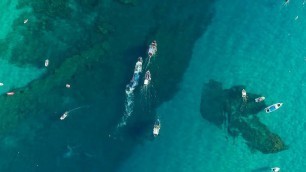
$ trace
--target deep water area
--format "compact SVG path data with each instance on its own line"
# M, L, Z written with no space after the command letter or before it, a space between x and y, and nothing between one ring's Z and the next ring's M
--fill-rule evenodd
M213 15L212 1L160 1L151 1L73 0L69 1L55 0L40 0L36 1L26 0L9 1L2 8L9 6L8 16L12 16L10 25L0 42L0 54L3 60L10 64L26 70L37 70L30 81L27 76L1 74L2 78L6 78L11 84L5 87L6 91L14 92L14 96L7 96L4 91L1 97L0 122L1 143L0 148L1 155L0 171L111 171L115 171L121 163L129 157L135 146L141 144L145 141L152 141L152 127L156 114L156 108L164 102L171 99L179 88L179 84L189 63L195 41L202 35L209 24ZM152 40L156 40L158 44L158 53L152 60L150 67L152 78L150 105L144 108L139 87L135 91L135 110L127 121L127 125L118 129L117 126L124 113L125 88L131 77L136 60L140 56L146 58L148 47ZM78 107L82 108L71 112L65 120L60 120L60 116L65 112ZM46 59L50 60L48 67L43 66ZM72 86L67 89L66 84ZM22 85L17 82L27 83Z

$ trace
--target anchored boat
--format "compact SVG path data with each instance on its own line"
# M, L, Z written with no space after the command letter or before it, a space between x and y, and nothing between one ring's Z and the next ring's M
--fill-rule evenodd
M45 61L45 67L48 67L49 63L49 60L47 58Z
M272 169L271 167L271 172L280 172L280 168L278 167L273 167Z
M269 113L275 111L280 108L283 104L284 103L278 103L274 104L266 108L265 109L266 113Z
M154 137L157 137L159 135L159 131L161 126L159 119L158 118L154 125L153 132Z
M265 100L265 97L259 97L255 99L256 104L257 103L261 102Z

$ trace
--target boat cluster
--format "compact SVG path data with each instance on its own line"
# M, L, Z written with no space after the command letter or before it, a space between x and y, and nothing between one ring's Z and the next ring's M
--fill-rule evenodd
M273 104L265 108L265 112L268 113L275 111L280 108L283 104L284 103L276 103L274 104ZM245 89L243 89L242 92L242 98L245 103L247 100L247 94ZM263 102L265 99L265 97L261 96L262 97L255 98L255 102L258 103ZM271 167L271 172L280 172L280 168L278 167L273 167L272 169Z
M133 76L130 82L126 87L126 93L128 94L132 93L138 84L139 82L140 76L142 72L143 65L143 61L142 57L138 57L138 61L136 62ZM146 67L147 68L150 62L152 57L155 56L155 55L157 51L157 44L155 40L150 44L148 52L148 58L147 62ZM150 83L151 79L151 74L149 70L147 70L145 74L144 83L144 85L148 85Z
M265 111L266 113L270 113L277 110L278 109L284 104L282 103L277 103L273 104L265 108ZM247 100L247 94L245 89L243 89L242 92L242 98L245 103ZM265 100L265 97L261 96L263 97L259 97L254 100L256 101L254 102L259 103Z
M139 83L140 77L141 79L141 75L143 68L144 65L146 70L149 66L151 61L151 58L155 56L157 52L157 43L155 40L149 45L148 54L148 58L146 59L146 63L144 64L142 57L138 57L138 59L135 65L133 76L129 83L126 87L126 94L128 95L132 94L135 89ZM144 76L143 84L144 86L148 86L150 84L151 80L151 74L149 70L147 70ZM159 119L157 119L154 125L153 132L153 134L155 137L159 135L159 131L161 126L160 123Z

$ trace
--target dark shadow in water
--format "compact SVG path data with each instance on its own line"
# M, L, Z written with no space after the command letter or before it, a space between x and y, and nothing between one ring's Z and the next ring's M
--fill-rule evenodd
M232 87L228 89L222 89L222 83L212 80L208 81L210 82L204 84L202 93L201 104L200 110L203 118L214 124L220 128L224 128L228 135L234 137L234 138L240 135L244 138L251 151L257 150L261 152L266 154L271 153L276 153L280 151L286 150L288 148L282 140L278 135L270 131L268 127L261 122L257 116L259 112L264 110L267 106L264 101L257 103L255 102L255 98L262 96L262 95L247 92L247 99L245 102L242 98L242 89L245 89L245 86L240 85Z

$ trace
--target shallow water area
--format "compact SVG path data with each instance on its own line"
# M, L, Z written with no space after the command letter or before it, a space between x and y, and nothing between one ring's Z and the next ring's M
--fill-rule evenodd
M2 21L0 28L0 40L1 44L0 46L1 52L0 69L0 82L4 84L1 88L0 93L4 93L13 89L25 86L27 84L34 79L38 78L45 71L30 65L24 64L24 66L18 66L14 64L7 61L12 58L12 51L11 47L14 47L18 41L14 39L8 39L8 42L4 42L9 33L14 32L13 26L17 20L19 22L20 26L24 25L23 20L18 20L20 17L20 15L30 10L29 8L17 9L18 1L19 0L9 1L4 0L0 2L0 9L4 9L0 17L0 21ZM16 32L14 38L22 38L22 35L18 35L20 34ZM3 49L2 44L8 44L9 49Z
M0 75L1 79L0 82L3 83L3 87L2 85L1 88L0 93L4 93L12 90L13 89L19 88L24 86L33 80L41 76L45 71L45 70L41 69L37 69L37 68L32 66L22 67L17 66L8 62L4 60L0 60L0 69L1 67Z

